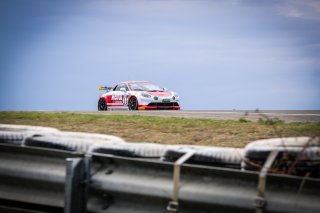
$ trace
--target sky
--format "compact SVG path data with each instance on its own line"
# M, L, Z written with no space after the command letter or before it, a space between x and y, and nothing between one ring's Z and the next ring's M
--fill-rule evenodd
M0 0L0 110L97 110L97 102L101 91L97 90L98 86L112 86L125 80L143 80L155 82L180 94L182 109L187 110L268 110L307 110L320 109L320 0L268 0L264 1L246 0L124 0L58 1L42 0Z

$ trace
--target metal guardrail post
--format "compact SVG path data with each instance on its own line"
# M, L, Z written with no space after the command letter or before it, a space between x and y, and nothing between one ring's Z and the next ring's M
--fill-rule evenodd
M259 175L258 190L257 197L255 201L256 205L256 213L263 213L263 210L265 206L265 198L266 180L266 176L268 172L268 171L272 165L278 154L278 151L274 150L269 154L269 155Z
M85 213L86 211L86 201L87 195L86 190L87 186L86 179L86 164L83 158L67 158L66 161L67 161L66 170L65 190L65 194L64 213Z
M84 187L84 196L85 208L85 212L87 208L88 197L89 193L88 193L90 181L91 181L91 172L90 174L91 169L92 159L92 155L90 154L86 154L84 158L84 163L85 171L84 178L84 182L82 183Z
M178 212L179 205L178 201L179 197L179 195L180 177L181 165L194 155L195 151L196 150L191 150L185 154L181 157L174 163L173 180L173 189L172 200L168 203L167 208L167 210L170 212Z

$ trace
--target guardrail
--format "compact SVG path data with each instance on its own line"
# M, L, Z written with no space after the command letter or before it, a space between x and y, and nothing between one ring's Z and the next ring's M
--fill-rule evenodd
M237 156L230 158L230 151L238 153L242 150L228 150L226 154L224 149L214 148L209 155L206 147L173 146L167 146L148 144L129 144L116 137L111 137L94 134L74 133L67 133L56 131L49 132L29 129L21 131L13 130L8 126L4 127L0 125L1 134L0 145L0 212L94 212L254 212L320 212L320 181L318 177L313 178L306 175L302 177L267 173L278 153L273 152L266 161L261 172L253 171L245 171L238 168L234 168L235 162L241 161L241 157ZM169 153L176 151L172 158L168 158ZM226 162L232 167L225 169ZM212 156L217 160L214 164Z

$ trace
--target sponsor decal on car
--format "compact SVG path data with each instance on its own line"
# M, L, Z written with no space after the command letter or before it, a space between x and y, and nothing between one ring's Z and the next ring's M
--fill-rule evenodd
M112 95L111 100L116 101L122 101L123 100L123 96L121 95Z

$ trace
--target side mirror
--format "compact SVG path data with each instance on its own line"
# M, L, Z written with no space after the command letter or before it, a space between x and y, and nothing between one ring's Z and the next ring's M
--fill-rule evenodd
M125 92L127 92L125 88L120 88L120 91Z
M164 86L163 91L167 91L167 87L166 89Z

